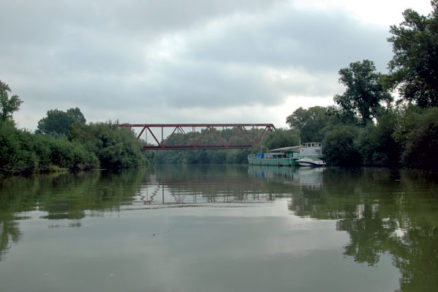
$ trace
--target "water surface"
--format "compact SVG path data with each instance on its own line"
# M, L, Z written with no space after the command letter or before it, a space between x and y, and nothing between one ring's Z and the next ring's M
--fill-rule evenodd
M230 166L161 166L151 170L136 170L119 173L98 172L39 176L31 178L10 178L0 183L0 291L435 291L438 287L438 183L436 175L417 171L394 171L383 169L360 169L356 170Z

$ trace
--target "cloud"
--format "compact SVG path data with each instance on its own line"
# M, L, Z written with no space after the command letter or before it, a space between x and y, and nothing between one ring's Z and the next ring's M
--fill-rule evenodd
M336 12L327 13L323 11L316 10L311 12L296 10L289 6L285 6L285 9L274 10L267 14L245 16L247 17L233 16L220 26L214 25L212 29L200 33L197 37L193 37L192 44L187 53L192 58L199 60L213 60L217 62L261 64L277 67L291 67L322 71L337 71L341 64L366 58L372 58L384 68L391 52L390 45L385 42L388 35L386 27L366 24L361 23L344 13Z
M390 47L386 40L388 27L360 23L344 11L296 9L290 1L238 0L212 1L197 0L185 1L48 1L0 1L2 8L0 12L0 31L2 38L0 49L0 80L7 82L15 93L21 96L25 103L15 116L20 126L35 128L38 120L50 109L59 108L80 107L89 121L107 120L173 122L207 121L211 119L217 121L259 119L254 113L263 115L263 110L271 116L260 119L278 119L274 111L292 100L331 98L339 89L337 71L351 62L367 58L376 61L378 68L383 71L391 55Z

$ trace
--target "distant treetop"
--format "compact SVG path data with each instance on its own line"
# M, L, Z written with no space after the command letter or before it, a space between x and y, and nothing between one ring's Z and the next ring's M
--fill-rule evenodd
M9 97L9 94L11 91L8 85L0 80L0 118L1 121L12 120L12 116L13 112L18 111L19 108L22 103L22 100L16 95Z
M47 111L47 117L43 118L38 122L38 126L37 133L47 134L56 137L64 137L68 136L70 132L73 127L80 127L86 123L86 120L84 116L81 112L79 108L70 108L66 112L56 109Z

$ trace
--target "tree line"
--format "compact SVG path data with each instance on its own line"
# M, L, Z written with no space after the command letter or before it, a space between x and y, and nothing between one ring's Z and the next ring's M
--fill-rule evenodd
M12 116L22 102L17 95L9 96L11 90L8 85L0 81L0 173L23 173L37 171L47 171L59 168L75 169L135 167L153 161L160 163L246 163L249 152L262 152L275 148L297 145L312 141L322 141L324 154L329 165L348 166L402 166L422 168L438 168L438 91L438 0L431 0L432 12L426 17L410 9L403 11L404 22L390 27L391 37L387 40L392 43L394 55L388 65L389 74L378 73L373 61L367 60L352 63L339 71L339 82L345 86L345 92L334 96L335 105L327 107L316 106L307 109L299 108L285 119L291 129L279 129L267 136L260 145L249 150L213 150L146 152L141 151L142 142L137 141L132 130L118 128L114 123L87 123L79 108L73 108L66 111L49 110L46 116L38 122L38 130L34 133L16 129ZM183 133L172 136L169 146L186 138ZM226 139L232 134L229 130L216 133ZM399 98L395 100L392 94L398 92Z
M248 154L255 152L266 152L271 149L299 144L299 131L291 129L278 129L272 132L262 135L264 129L247 129L246 134L248 138L256 140L261 137L264 137L260 143L249 149L206 150L178 150L156 151L154 158L154 162L158 164L246 164ZM168 145L187 145L188 141L195 140L199 141L199 145L222 144L226 141L232 140L230 145L248 144L248 140L237 127L223 130L214 130L214 137L209 136L204 133L211 130L205 129L199 132L191 133L183 133L175 134L171 137L166 139L165 142ZM212 137L215 140L211 142Z
M432 0L431 4L433 9L429 15L424 16L409 8L403 12L404 20L400 25L391 26L388 41L392 43L394 56L388 65L389 74L378 73L372 60L365 60L351 63L348 67L339 70L339 82L346 87L345 92L334 96L335 105L327 107L315 106L307 109L299 108L285 119L290 128L277 130L266 137L259 146L249 150L217 151L176 151L156 154L158 163L246 163L246 155L251 152L262 152L279 147L296 145L313 141L322 141L324 154L329 165L346 166L385 166L396 167L403 166L421 168L438 168L438 98L438 0ZM399 98L394 100L393 93L398 93Z
M129 129L119 128L117 124L111 122L99 123L87 123L79 108L71 108L66 111L56 110L49 110L46 116L38 122L38 128L34 133L24 130L17 129L11 115L17 111L22 102L17 95L9 96L11 91L7 84L0 80L0 107L1 111L0 124L0 174L23 174L37 172L43 172L67 170L82 170L99 168L112 169L118 169L142 166L148 164L152 158L150 154L143 153L141 144Z
M402 166L422 168L438 168L438 0L431 1L433 11L426 17L410 9L403 11L404 21L399 25L390 26L391 37L387 39L393 46L393 59L388 63L389 74L378 73L373 61L367 60L352 63L339 71L339 80L346 88L345 93L334 96L335 106L323 107L317 106L306 109L300 108L287 117L287 122L291 128L299 131L302 142L315 141L323 141L323 150L329 165L354 166L366 165L379 166ZM396 101L391 94L396 92L400 95Z

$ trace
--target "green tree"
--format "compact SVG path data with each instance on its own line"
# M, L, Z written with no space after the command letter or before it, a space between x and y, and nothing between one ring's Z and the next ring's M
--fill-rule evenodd
M291 146L299 145L299 135L297 131L296 130L292 130L276 129L275 131L268 134L267 136L257 148L262 151L264 151L268 149L272 149L284 147Z
M13 112L17 111L22 103L22 100L16 95L9 97L9 94L11 91L8 85L0 80L0 108L1 112L0 115L0 119L1 121L12 120L12 116Z
M330 118L328 114L328 108L319 106L315 106L307 109L299 108L287 117L287 122L292 129L297 129L300 133L301 143L316 141L322 141L324 137L323 129L327 126Z
M438 168L438 157L436 154L438 147L438 108L435 107L423 110L418 110L414 108L408 109L402 122L401 125L394 134L397 142L398 142L402 149L402 160L403 164L410 167L436 169Z
M15 128L12 121L0 122L0 172L13 174L29 172L33 171L37 163L37 159L34 153L27 148L30 134L16 129Z
M386 89L383 88L382 83L382 75L376 72L375 64L369 60L364 60L361 62L350 63L349 68L344 68L339 71L340 77L339 81L347 87L346 91L341 95L336 95L333 100L340 106L343 111L355 115L359 115L362 125L364 125L378 115L379 111L382 109L381 102L386 101L389 105L392 100L391 96Z
M38 128L37 133L47 134L56 137L66 137L69 135L72 128L78 128L86 124L86 120L79 108L71 108L65 112L57 109L53 110L49 110L46 117L42 119L38 122Z
M323 150L326 160L329 165L348 166L357 166L361 165L362 158L356 146L355 140L357 139L358 135L358 128L353 126L348 126L344 126L340 126L328 131L323 142Z
M99 160L101 167L108 169L118 169L142 166L146 166L147 162L142 152L141 145L132 131L126 128L119 128L117 124L107 123L96 123L83 126L80 131L75 132L75 136L71 137L73 141L81 145L89 152L93 153Z
M404 20L399 26L392 26L390 31L392 35L388 40L393 46L394 57L389 64L390 74L389 80L393 87L399 86L399 90L404 99L410 102L414 102L421 107L438 106L438 0L431 1L433 11L427 16L419 15L415 10L408 9L403 12Z
M398 119L399 117L398 113L394 111L389 111L388 113L379 116L377 120L377 124L369 124L360 130L358 138L356 141L356 145L362 156L364 165L385 166L398 166L400 159L400 148L394 137L394 133L395 129L399 123Z

